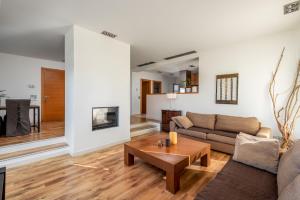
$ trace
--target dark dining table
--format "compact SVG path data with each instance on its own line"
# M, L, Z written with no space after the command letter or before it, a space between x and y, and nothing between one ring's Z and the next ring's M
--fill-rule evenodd
M38 134L40 131L40 106L36 105L30 105L30 110L33 110L33 124L30 126L33 127L33 128L38 130ZM0 111L2 110L6 111L7 107L6 109L6 106L0 106Z

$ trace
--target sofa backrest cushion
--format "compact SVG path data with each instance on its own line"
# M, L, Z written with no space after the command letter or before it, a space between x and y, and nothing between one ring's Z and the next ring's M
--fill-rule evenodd
M289 185L287 185L281 193L278 199L279 200L299 200L300 196L300 173Z
M277 179L278 185L278 194L280 195L284 188L291 183L298 174L300 174L300 140L299 140L294 143L294 144L287 152L283 154L281 158L279 163Z
M213 114L201 114L189 112L187 112L186 115L192 122L193 123L195 127L199 127L214 130L215 128L215 122L216 116Z
M261 125L257 118L253 117L249 117L247 118L243 117L239 117L222 115L217 115L215 129L220 130L235 132L242 132L247 133L252 135L256 135L259 130Z

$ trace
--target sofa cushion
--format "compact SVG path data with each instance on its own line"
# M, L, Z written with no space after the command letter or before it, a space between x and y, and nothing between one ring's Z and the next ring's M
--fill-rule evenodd
M189 130L191 130L201 132L207 133L214 134L222 136L224 136L232 138L237 138L235 137L239 134L235 132L222 131L218 130L214 130L202 128L197 127L193 126L194 127L190 127Z
M184 116L177 116L176 120L183 128L187 129L193 126L193 124L188 117Z
M223 143L234 145L235 143L235 138L228 137L220 135L214 134L209 134L211 133L207 134L207 138L208 140L217 141Z
M235 200L277 200L277 188L276 177L274 174L240 163L231 160L227 163L223 169L202 191L198 193L195 199L198 200Z
M175 116L177 117L173 117L171 118L179 128L183 128L182 124L179 122L177 118L180 116Z
M300 189L299 191L300 185L300 173L291 183L284 188L279 197L278 200L299 200L300 198Z
M260 122L254 117L244 118L246 117L240 117L221 115L217 115L215 129L220 130L235 132L242 132L247 133L252 135L256 135L260 128Z
M299 140L294 143L294 144L287 152L283 154L281 158L279 163L277 179L278 185L278 194L280 195L284 188L291 183L298 174L300 174L300 140Z
M254 136L248 134L240 133L236 139L235 149L234 153L233 160L265 170L276 174L277 172L279 158L279 154L280 142L276 139L272 139L262 138Z
M187 112L186 115L192 122L193 123L195 127L199 127L203 128L212 129L212 131L215 127L215 115L211 114L202 114Z
M195 131L188 129L180 128L179 127L176 131L181 134L190 136L202 139L206 139L206 136L207 134L203 132Z

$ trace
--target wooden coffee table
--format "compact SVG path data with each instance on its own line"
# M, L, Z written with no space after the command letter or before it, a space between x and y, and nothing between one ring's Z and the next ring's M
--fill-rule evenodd
M186 167L190 165L200 158L201 161L201 166L209 166L210 162L210 144L208 144L201 142L182 137L178 137L178 143L169 147L158 147L157 143L161 137L164 141L166 137L165 133L164 135L155 134L138 140L129 142L124 145L124 159L125 165L130 166L134 164L134 156L138 157L146 162L163 170L166 172L166 189L174 194L179 190L180 186L180 176Z

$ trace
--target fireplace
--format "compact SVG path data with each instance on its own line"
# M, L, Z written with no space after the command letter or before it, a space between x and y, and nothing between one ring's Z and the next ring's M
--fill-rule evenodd
M119 118L119 107L94 107L92 110L92 130L105 129L105 128L116 127L118 126Z

